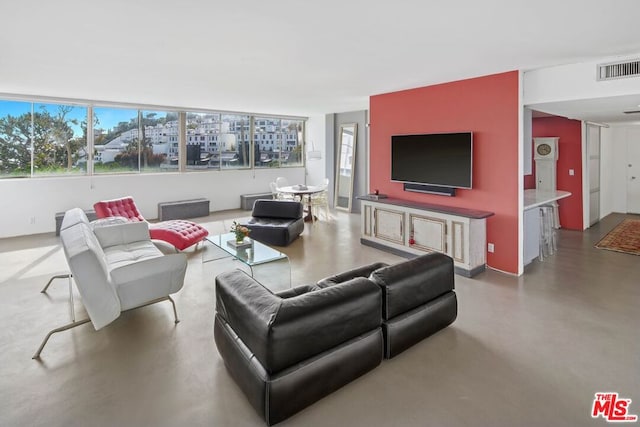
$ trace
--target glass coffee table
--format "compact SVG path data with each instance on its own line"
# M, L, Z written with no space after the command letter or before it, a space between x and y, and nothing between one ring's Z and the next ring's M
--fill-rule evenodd
M278 250L258 241L248 238L245 239L252 244L242 247L233 246L229 242L235 242L235 233L226 233L224 234L207 236L205 240L214 246L215 251L206 250L203 254L203 263L209 262L231 257L235 260L240 261L245 268L240 268L246 271L248 267L250 275L262 284L274 291L291 287L291 272L288 256Z

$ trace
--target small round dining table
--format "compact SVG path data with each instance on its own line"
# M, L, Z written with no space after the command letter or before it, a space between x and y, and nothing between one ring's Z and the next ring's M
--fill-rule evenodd
M314 221L314 217L312 211L311 196L314 194L320 193L326 190L326 186L300 185L290 185L292 186L277 187L276 190L281 193L291 194L298 198L304 203L305 195L307 202L307 213L304 219L305 222Z

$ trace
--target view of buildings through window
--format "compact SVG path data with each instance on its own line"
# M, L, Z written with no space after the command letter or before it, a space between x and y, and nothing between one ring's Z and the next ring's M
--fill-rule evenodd
M25 177L47 174L87 174L87 162L93 162L94 174L144 172L176 172L180 169L179 144L184 141L185 170L213 170L302 166L304 119L253 116L248 114L188 112L180 115L177 111L156 111L106 107L94 107L59 104L41 104L28 102L0 100L0 177ZM87 138L88 114L92 114L92 138ZM184 119L184 125L180 126L181 115ZM180 128L184 129L184 135L180 135ZM88 156L91 145L93 154Z

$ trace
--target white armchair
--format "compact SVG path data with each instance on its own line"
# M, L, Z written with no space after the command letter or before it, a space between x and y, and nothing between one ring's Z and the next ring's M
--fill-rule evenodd
M175 323L179 322L174 302L169 295L182 289L187 263L186 256L181 253L164 255L150 240L147 222L129 222L93 228L83 211L76 208L65 212L60 234L63 249L73 277L89 318L77 321L73 314L72 322L49 332L33 357L37 359L51 335L83 324L90 321L96 330L103 328L119 317L121 312L162 301L169 300L173 306Z

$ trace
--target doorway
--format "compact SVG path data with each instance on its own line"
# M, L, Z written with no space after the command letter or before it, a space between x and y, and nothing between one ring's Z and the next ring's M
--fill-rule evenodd
M600 221L600 172L601 160L600 147L601 143L600 136L600 128L599 126L588 123L586 125L586 135L587 139L586 143L587 149L587 168L589 187L589 228Z
M640 214L640 129L634 128L629 128L627 135L627 213L631 213Z

